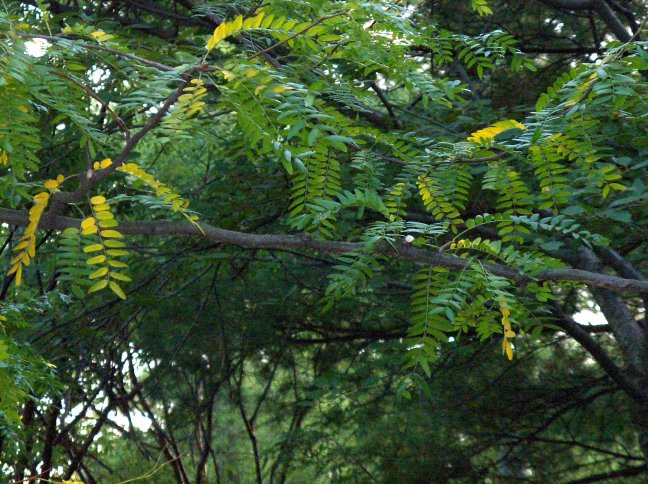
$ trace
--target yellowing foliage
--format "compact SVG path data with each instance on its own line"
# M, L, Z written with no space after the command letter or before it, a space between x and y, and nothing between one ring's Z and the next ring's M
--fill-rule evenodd
M518 129L525 130L526 128L524 125L514 120L498 121L490 126L472 133L470 137L468 137L468 141L480 144L488 143L492 142L497 135L511 129Z
M41 192L33 197L33 204L29 211L29 222L19 242L13 249L13 251L19 253L11 260L8 275L15 274L16 285L21 286L23 266L28 266L35 255L36 251L36 231L41 218L48 205L50 198L50 193L46 192ZM56 179L44 181L43 187L51 191L57 191L59 186L64 180L63 175L58 175Z
M49 202L50 196L48 192L42 192L35 195L33 199L34 203L29 211L29 223L24 233L19 242L12 250L19 254L10 261L11 267L7 275L15 274L16 285L21 285L22 279L22 268L29 265L36 252L36 230L43 213Z
M112 165L112 160L109 158L107 158L101 161L94 162L93 167L94 170L103 169L107 168Z
M100 279L87 291L91 293L108 287L121 299L127 298L117 281L131 282L130 277L112 269L117 268L128 268L127 264L118 260L118 258L129 255L124 243L118 239L124 238L122 234L114 228L118 226L105 196L97 195L90 199L94 216L84 219L81 223L82 235L90 235L97 234L101 242L84 247L83 252L87 254L100 253L89 258L86 263L92 266L100 266L89 275L89 280Z
M509 340L515 337L516 333L512 330L511 323L509 318L510 314L510 310L504 302L500 302L500 310L502 314L503 335L502 348L503 352L504 352L509 360L513 360L513 351L512 346Z
M232 22L225 22L221 24L214 30L213 34L208 41L206 47L209 52L219 43L226 38L242 30L252 29L260 27L266 14L262 12L255 16L244 20L241 15L237 16Z
M142 181L146 185L154 190L157 197L161 198L166 204L170 205L173 211L181 213L187 220L197 227L200 231L204 233L201 227L196 221L198 217L194 215L190 215L188 211L189 202L176 193L169 187L165 184L155 179L153 175L149 174L143 170L135 163L128 163L118 167L117 170L127 174Z

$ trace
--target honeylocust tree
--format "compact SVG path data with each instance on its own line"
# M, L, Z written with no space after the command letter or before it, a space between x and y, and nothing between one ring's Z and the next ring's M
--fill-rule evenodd
M482 477L633 476L645 471L648 454L648 337L644 321L648 290L645 274L646 77L648 58L640 33L641 6L603 0L526 2L517 18L503 2L366 2L344 1L209 2L180 0L160 2L7 2L0 11L0 211L4 268L0 324L0 471L15 480L79 477L91 483L112 467L91 462L91 456L133 464L131 477L149 467L178 482L248 480L396 478L405 474L386 459L372 463L369 450L378 444L386 456L397 451L378 434L332 446L330 430L373 426L371 409L408 409L408 423L426 414L424 402L447 402L457 398L446 386L456 384L463 414L495 419L513 409L498 426L475 420L468 432L458 415L425 421L426 433L441 419L450 433L435 438L457 455L420 470L438 480ZM581 443L561 416L591 403L600 422L610 419L602 444ZM572 448L566 468L551 468L552 446L527 457L519 450L555 423L561 437L545 438ZM251 458L243 471L229 453L214 428L229 428L240 419ZM563 28L592 34L592 46L538 45L537 39L559 38ZM463 374L509 370L508 383L477 387ZM537 380L544 373L570 381L571 394ZM542 396L538 409L513 398L525 389ZM598 326L583 324L582 311L589 304L604 322ZM137 457L110 437L109 427L133 444ZM255 430L261 414L282 431ZM552 415L531 432L525 426L537 420L542 408ZM592 437L596 422L587 422L576 434ZM147 421L146 433L132 423L135 415ZM411 449L426 454L411 431ZM497 387L511 392L508 396L492 396ZM508 14L513 28L499 25ZM395 416L386 427L403 425ZM364 389L355 401L353 386Z

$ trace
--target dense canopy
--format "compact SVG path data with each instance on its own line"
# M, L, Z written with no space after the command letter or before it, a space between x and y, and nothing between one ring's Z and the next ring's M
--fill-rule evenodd
M648 473L648 209L647 50L641 34L648 7L642 0L414 0L410 1L244 0L27 0L0 2L0 253L4 274L0 288L0 481L8 482L378 482L638 482Z

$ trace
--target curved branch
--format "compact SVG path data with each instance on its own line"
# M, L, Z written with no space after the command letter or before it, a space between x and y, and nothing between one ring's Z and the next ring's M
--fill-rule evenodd
M642 388L638 388L631 380L611 358L603 348L588 332L572 319L563 314L557 304L554 307L558 321L558 325L562 328L575 340L586 349L589 354L593 357L605 372L619 387L622 390L639 403L645 403L648 399L648 393Z
M160 237L179 236L204 238L215 243L238 246L249 249L294 249L334 254L365 250L365 244L354 242L318 240L312 238L309 234L293 235L256 234L227 230L202 222L200 228L188 222L162 221L132 221L120 223L119 229L123 234ZM594 287L610 289L619 292L635 292L648 293L648 281L622 278L601 273L575 269L552 269L544 271L532 277L513 268L499 264L483 263L483 267L493 274L512 280L521 285L536 281L568 281L586 284ZM374 246L374 252L386 256L419 262L458 271L465 269L472 261L458 257L416 248L404 243L390 244L385 243ZM81 219L45 214L39 224L40 228L60 230L70 227L80 227ZM28 211L0 208L0 222L24 226L29 224Z

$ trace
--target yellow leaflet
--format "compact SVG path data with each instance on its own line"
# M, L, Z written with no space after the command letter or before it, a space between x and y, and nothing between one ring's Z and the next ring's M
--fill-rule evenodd
M98 195L91 198L90 201L92 205L96 205L105 204L106 202L106 198L102 196Z
M107 238L122 238L123 236L121 233L115 230L105 230L101 231L101 236Z
M106 256L104 255L99 255L88 259L87 264L90 265L94 265L103 263L106 259Z
M15 273L16 286L22 284L22 274L23 266L28 266L35 255L36 249L36 230L41 217L49 201L50 196L48 192L41 192L33 197L34 203L29 211L29 223L16 247L12 250L19 253L11 262L11 267L8 273L10 275ZM58 186L57 180L50 180L53 182Z
M104 288L108 285L108 281L107 279L103 279L98 282L91 287L89 288L88 293L91 293L100 290Z
M106 219L108 220L103 220L99 222L99 227L104 228L109 228L118 226L118 223L113 219Z
M271 89L276 93L280 93L284 92L288 90L292 90L293 88L289 86L278 86Z
M88 217L81 222L81 228L84 229L91 227L95 225L96 221L94 217Z
M110 239L104 241L105 246L111 248L121 248L126 247L124 243L118 240Z
M114 279L120 280L126 282L131 282L132 280L131 278L123 274L116 272L110 272L110 277Z
M88 246L83 249L83 252L86 253L94 252L98 251L103 250L103 246L100 244L95 244Z
M125 256L129 255L129 252L125 250L113 249L109 249L105 252L112 257Z
M499 134L510 129L520 129L525 131L526 127L520 123L514 120L498 121L490 126L472 133L470 137L468 137L468 141L481 144L481 143L490 142Z
M22 282L22 266L20 265L17 266L15 281L17 286L20 286Z
M127 268L128 266L128 265L120 261L114 260L109 260L108 263L109 266L117 268Z
M119 285L113 281L109 281L109 285L111 290L119 297L124 300L126 299L126 295L125 294Z
M99 162L100 161L98 161L93 164L93 167L95 170L100 169L104 169L112 165L112 161L109 157Z
M101 221L115 218L111 211L105 210L107 211L100 211L95 214L97 219Z
M221 24L214 30L213 34L208 41L206 47L209 52L220 42L231 35L244 29L258 28L261 24L264 17L264 13L257 14L257 16L243 20L242 16L237 16L232 22L225 22Z
M514 331L512 330L511 323L509 318L510 314L510 310L503 301L500 301L500 310L502 314L503 335L502 348L508 359L511 360L513 359L513 350L511 345L509 339L514 338L516 335Z
M108 267L102 267L89 275L89 279L94 279L105 276L108 272Z

